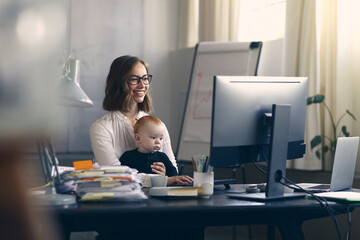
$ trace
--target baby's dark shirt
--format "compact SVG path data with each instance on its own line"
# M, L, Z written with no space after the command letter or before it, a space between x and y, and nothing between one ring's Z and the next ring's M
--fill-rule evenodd
M152 171L150 166L155 162L161 162L165 165L166 169L166 175L170 177L178 175L176 168L173 165L170 160L165 153L157 151L158 152L150 153L142 153L137 150L139 149L135 149L133 150L127 151L119 158L121 165L125 165L136 169L141 173L154 174L154 172Z

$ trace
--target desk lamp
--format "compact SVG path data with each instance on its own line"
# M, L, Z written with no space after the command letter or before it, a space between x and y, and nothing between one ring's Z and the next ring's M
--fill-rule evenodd
M42 194L43 204L52 206L61 205L68 205L75 204L76 200L75 196L66 194L57 194L55 186L59 187L62 185L58 170L58 160L51 140L47 139L38 141L38 149L46 182L51 183L44 196ZM75 107L92 107L93 103L81 88L79 82L80 60L72 59L70 55L64 65L64 76L58 88L59 94L59 104L64 106Z
M79 82L80 61L72 58L70 55L64 66L64 77L61 82L58 89L59 95L60 104L65 106L78 107L92 107L93 103L81 88Z

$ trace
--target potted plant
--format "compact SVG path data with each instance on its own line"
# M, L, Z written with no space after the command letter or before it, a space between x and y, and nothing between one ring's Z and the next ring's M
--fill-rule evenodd
M354 115L348 110L345 111L336 122L331 111L324 101L325 97L324 95L318 94L317 95L310 97L307 98L307 105L315 104L319 104L322 103L327 111L329 115L333 132L333 133L332 137L318 135L314 137L311 141L310 146L311 144L311 150L312 150L317 147L316 153L317 159L321 159L322 156L330 150L333 154L335 151L338 136L344 136L348 137L351 135L348 131L346 126L344 124L341 128L341 130L338 135L339 127L339 125L341 121L345 116L349 115L352 119L356 121L356 119ZM318 145L320 145L322 144L322 148Z

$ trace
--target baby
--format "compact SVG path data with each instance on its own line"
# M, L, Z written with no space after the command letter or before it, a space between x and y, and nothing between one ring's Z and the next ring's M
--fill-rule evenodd
M162 148L164 130L165 132L164 125L161 120L156 117L152 116L144 116L136 122L134 128L134 132L135 140L138 144L138 148L130 151L126 151L119 159L122 165L126 165L139 171L139 173L155 173L150 166L155 162L162 162L166 169L166 175L170 177L178 175L177 171L166 154L158 151Z

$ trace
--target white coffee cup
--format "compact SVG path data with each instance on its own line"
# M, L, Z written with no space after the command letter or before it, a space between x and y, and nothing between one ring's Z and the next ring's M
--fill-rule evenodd
M151 187L165 187L167 186L168 176L156 175L155 176L151 176Z
M210 197L212 194L213 196L214 184L214 173L212 172L194 172L194 186L200 188L199 191L199 195L203 197Z

